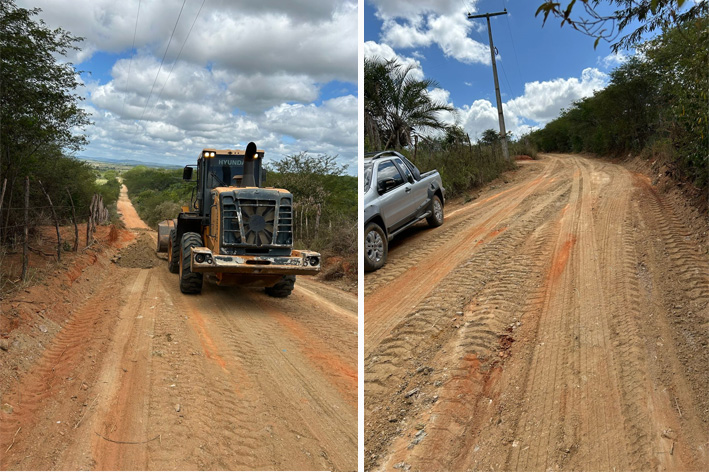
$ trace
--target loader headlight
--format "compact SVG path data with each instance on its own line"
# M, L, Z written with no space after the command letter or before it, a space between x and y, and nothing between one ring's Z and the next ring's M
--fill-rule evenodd
M308 262L309 262L311 266L315 266L319 264L319 257L315 256L312 256L308 258Z
M203 254L197 254L195 257L195 261L198 263L203 263L205 260L205 255Z

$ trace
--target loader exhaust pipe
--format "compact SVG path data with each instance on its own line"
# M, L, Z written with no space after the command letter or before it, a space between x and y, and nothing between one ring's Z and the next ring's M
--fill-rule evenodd
M254 165L255 157L257 153L257 145L253 142L249 142L246 148L244 158L244 173L242 183L243 187L256 187L254 172Z

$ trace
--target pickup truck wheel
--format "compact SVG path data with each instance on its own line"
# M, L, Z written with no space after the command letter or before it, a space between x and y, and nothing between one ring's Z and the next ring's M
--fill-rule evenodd
M365 250L364 265L365 271L374 271L379 269L385 264L388 250L386 237L381 227L375 223L370 223L365 229Z
M187 294L197 294L202 292L203 277L203 273L196 273L191 271L191 248L204 246L202 240L199 234L192 232L187 232L183 234L181 242L181 249L179 261L179 283L181 292Z
M167 252L168 260L168 266L169 272L174 273L174 274L179 273L180 243L177 240L177 234L175 229L172 229L169 236Z
M286 275L277 283L272 287L266 287L265 292L270 296L280 298L284 298L289 296L294 288L296 277L295 275Z
M440 199L437 195L434 195L431 204L431 215L427 219L428 224L432 227L437 227L443 225L444 219L443 206Z

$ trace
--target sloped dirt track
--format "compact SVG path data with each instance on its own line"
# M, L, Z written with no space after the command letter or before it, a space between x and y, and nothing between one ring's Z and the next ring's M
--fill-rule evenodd
M392 248L387 266L365 278L365 469L374 470L709 470L709 256L646 177L611 163L574 156L546 155L538 162L525 162L510 183L483 193L477 200L447 214L445 224L437 229L416 228Z
M221 288L205 283L202 296L186 296L180 293L176 276L168 272L165 260L158 260L154 268L126 268L106 260L97 262L82 275L81 283L95 283L90 295L76 303L66 321L34 365L11 386L3 386L0 404L11 405L11 411L0 411L0 465L2 469L201 470L256 470L260 469L357 470L357 297L305 277L299 278L294 292L288 299L274 299L255 289ZM129 226L146 231L125 197L119 207ZM135 244L156 244L151 231L138 238ZM129 248L133 255L146 253Z

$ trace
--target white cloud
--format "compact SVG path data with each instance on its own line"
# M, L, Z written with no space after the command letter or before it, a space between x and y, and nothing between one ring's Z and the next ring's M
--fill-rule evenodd
M367 41L364 45L364 56L372 58L374 57L378 57L385 60L395 60L405 67L412 66L413 68L410 73L411 77L416 80L421 80L425 77L419 60L399 55L389 46L371 41Z
M469 32L476 27L467 17L467 13L474 9L474 3L467 5L459 1L450 0L441 2L419 1L406 2L398 0L373 0L377 15L383 22L381 41L395 48L406 48L425 47L437 44L445 55L465 63L473 63L490 64L489 50L487 46L468 37Z
M621 51L617 53L612 53L602 58L599 57L596 63L606 69L611 69L619 66L626 62L630 57L630 56Z
M594 67L582 70L580 78L573 77L566 79L559 78L554 80L541 82L537 81L525 84L525 94L503 103L506 130L512 132L514 136L521 136L544 125L558 116L561 110L570 106L577 100L590 96L607 85L608 76ZM498 110L490 100L478 99L457 108L455 114L443 114L442 119L449 124L457 123L475 140L482 136L483 131L490 129L499 130ZM451 105L449 91L435 88L429 95Z
M354 81L357 76L357 1L319 0L236 2L223 0L206 2L196 22L183 53L188 60L203 65L210 61L218 60L231 67L246 68L259 72L282 71L301 73L307 71L323 80L330 78ZM68 1L46 0L18 0L18 6L29 8L39 7L43 10L40 16L51 27L62 27L75 35L85 38L80 55L72 58L76 63L84 60L97 51L116 53L127 51L132 45L135 31L136 48L161 58L174 28L174 35L166 58L169 62L176 56L199 10L201 2L186 2L180 16L183 1L175 0L140 3L136 0L74 0ZM135 30L138 11L138 28ZM180 19L175 29L178 14Z
M459 0L439 0L435 2L428 0L371 0L371 2L376 8L378 17L382 19L397 18L402 18L410 20L415 20L424 15L433 13L450 15L455 14L460 11L462 6L464 11L472 10L477 0L462 2ZM464 7L463 3L467 3L469 7Z
M322 146L317 143L328 142L344 146L357 146L357 98L350 95L325 101L321 106L297 104L282 104L267 111L263 122L274 132L286 134L304 142L309 142L318 149Z
M497 108L493 106L491 102L483 99L479 99L474 101L471 105L465 105L458 112L460 119L461 126L470 136L473 141L481 137L483 131L489 129L498 129L498 117Z
M539 123L544 124L558 116L561 110L569 106L575 101L592 95L596 91L603 89L607 84L608 76L595 68L587 68L582 71L580 79L574 77L566 79L560 78L549 81L525 83L525 94L507 102L508 106L517 110L520 115Z
M227 148L243 146L252 139L272 157L299 152L308 149L339 155L351 164L357 153L357 99L350 94L351 84L338 94L328 89L328 96L320 96L328 82L337 81L353 84L357 82L357 45L358 3L353 0L311 0L240 2L225 0L207 0L197 18L201 1L186 2L162 66L161 61L184 1L141 2L137 28L138 0L17 0L18 6L26 8L41 7L40 16L51 28L60 27L85 40L80 44L82 50L68 59L78 64L93 57L89 67L94 73L80 92L87 100L82 106L93 114L94 125L86 130L91 143L82 155L99 155L137 159L192 161L197 154L193 150L207 146ZM196 17L194 28L186 42L188 32ZM184 43L178 63L173 62ZM131 49L135 30L135 54ZM356 172L357 165L350 165L350 172Z
M382 28L381 41L396 48L407 48L426 47L430 45L433 41L431 37L425 29L423 22L423 18L419 18L415 23L401 24L392 19L384 21Z

